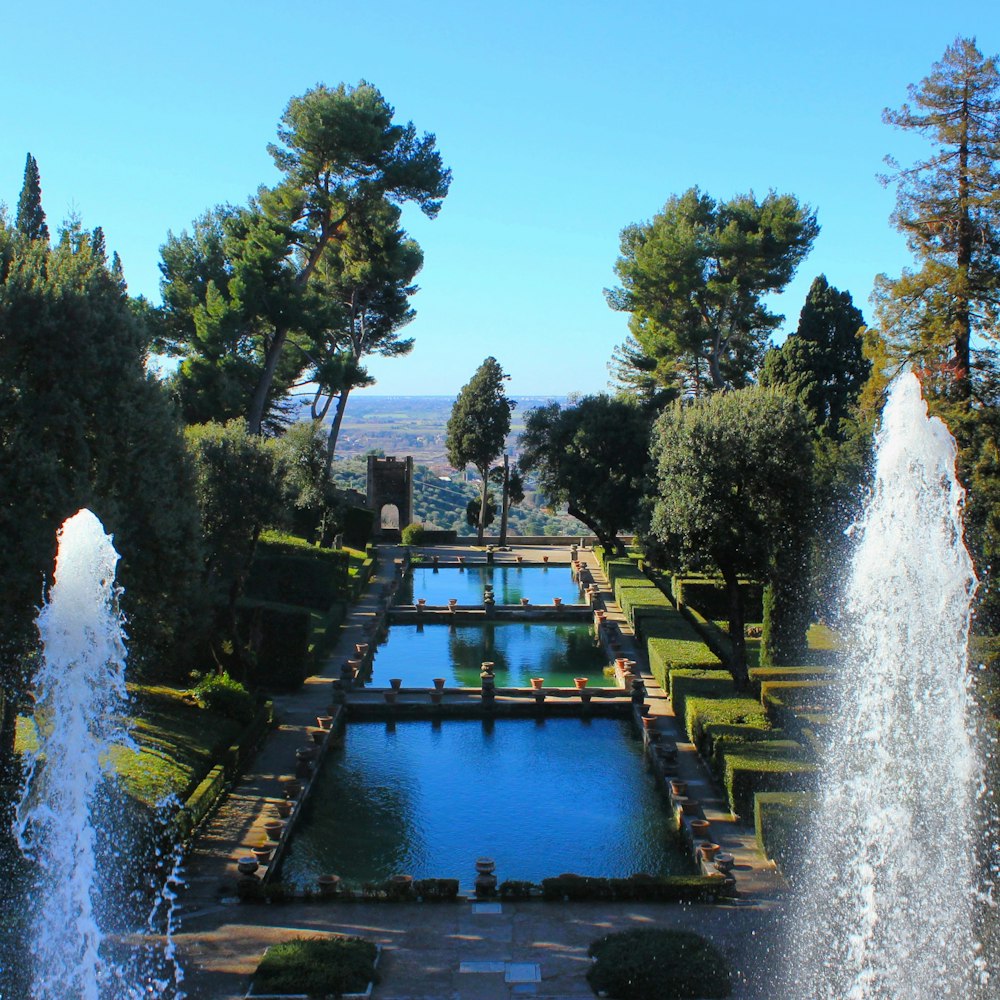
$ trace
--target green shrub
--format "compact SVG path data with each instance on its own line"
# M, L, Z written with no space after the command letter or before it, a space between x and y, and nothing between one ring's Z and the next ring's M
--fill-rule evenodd
M344 544L356 549L363 549L371 539L375 513L370 508L350 506L345 509L343 530Z
M596 960L586 976L593 991L622 1000L692 1000L729 997L731 990L729 966L723 954L708 941L693 932L655 928L637 928L610 934L591 944L588 954Z
M607 878L566 874L542 880L542 898L549 901L569 900L574 901L591 900L665 902L704 902L717 901L725 890L724 879L698 875L682 876L654 876L639 874L626 878Z
M401 534L401 541L403 545L418 545L422 544L424 540L425 530L423 524L415 522L404 527Z
M748 818L752 815L754 795L761 792L788 791L810 791L815 789L817 782L817 765L806 758L806 752L800 744L791 740L775 740L746 743L732 748L726 747L723 752L723 779L732 812L741 817Z
M200 707L232 719L243 724L249 724L255 716L255 701L242 684L230 677L228 673L206 675L193 689L192 694Z
M348 553L338 550L318 548L291 536L279 536L259 542L244 591L248 600L295 605L325 611L337 600L346 597L350 561Z
M777 863L784 873L793 876L799 872L805 859L811 835L812 815L817 807L818 800L815 795L799 792L763 792L754 795L754 822L758 845L765 856Z
M426 901L440 901L457 899L459 888L459 881L455 879L426 878L413 881L413 893Z
M501 899L529 899L533 889L538 888L535 884L529 881L519 880L506 880L498 885L498 893Z
M666 691L669 687L669 675L673 670L681 668L706 669L720 669L722 664L718 657L713 653L679 612L673 609L661 609L658 615L645 623L644 633L647 637L647 651L651 671L660 686Z
M281 691L294 690L300 686L311 670L310 645L312 616L307 609L266 604L246 605L240 609L246 633L256 638L256 683L267 688Z
M672 594L677 602L696 609L707 619L728 619L730 614L729 597L724 582L719 578L686 576L674 577L671 583ZM763 621L762 584L741 580L740 585L744 602L744 620L758 622Z
M720 669L674 669L669 672L668 690L674 712L678 719L686 719L686 699L690 697L711 698L732 698L736 696L734 681L729 671Z
M356 937L317 937L294 939L268 948L254 975L254 992L320 995L363 992L369 982L378 982L378 974L374 967L377 951L375 943Z
M720 698L686 697L685 702L685 726L690 739L702 752L708 755L712 752L711 740L713 731L725 730L731 736L735 728L768 732L771 728L769 719L758 701L750 698Z

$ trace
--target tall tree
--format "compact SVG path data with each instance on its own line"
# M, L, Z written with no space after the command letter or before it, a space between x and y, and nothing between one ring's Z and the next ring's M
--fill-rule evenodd
M608 550L621 552L618 532L635 526L646 484L651 422L650 412L631 401L602 395L584 397L566 408L555 402L532 410L525 419L525 430L520 439L522 470L536 474L540 491L554 504L567 504L569 514L584 523Z
M300 287L307 286L326 252L343 241L350 225L366 219L385 201L394 204L415 201L427 217L436 217L450 184L451 174L443 165L431 133L419 138L411 122L404 126L393 123L394 111L375 87L363 81L357 87L321 85L290 101L279 125L278 142L267 147L284 178L276 187L259 191L260 202L269 221L283 233L295 266L294 282ZM280 322L267 340L263 368L251 401L247 419L252 432L259 430L276 367L289 331Z
M798 402L778 391L757 386L713 396L684 405L677 403L663 412L654 427L652 454L658 468L651 532L680 567L692 569L716 568L724 579L729 599L733 660L729 665L738 687L748 686L745 640L745 618L740 578L762 579L784 591L783 581L798 574L803 537L808 537L813 448L808 417Z
M309 378L317 385L311 409L313 420L324 420L336 399L327 441L327 468L329 472L349 396L352 390L373 382L362 362L369 356L398 357L411 352L413 338L400 338L400 331L415 317L409 298L418 290L413 282L424 260L419 246L399 225L400 209L386 201L371 206L366 216L348 222L341 243L323 256L314 275L312 293L329 315L329 320L318 319L306 350L310 360Z
M29 151L26 160L23 183L19 199L15 225L17 231L27 238L48 241L49 235L45 213L42 207L40 176L37 162Z
M926 138L934 149L930 156L906 167L887 157L891 172L883 181L897 184L897 202L892 221L904 235L918 265L895 280L881 274L875 287L882 328L903 353L919 358L931 371L946 371L947 392L955 399L969 401L972 395L973 339L996 340L1000 303L1000 201L995 194L1000 186L1000 75L997 56L984 57L972 39L958 37L919 85L908 87L909 100L897 110L885 109L884 122Z
M470 465L475 467L481 478L481 494L478 527L478 543L482 544L488 505L488 487L490 470L497 458L502 454L511 423L511 412L516 404L505 395L504 382L508 377L494 357L487 357L471 379L460 391L451 411L446 430L446 448L449 461L455 469L461 470Z
M629 324L631 337L619 351L614 362L624 371L634 366L638 378L677 393L698 396L710 391L746 386L762 359L768 336L783 318L770 312L762 302L767 294L782 290L808 252L819 230L814 213L793 196L770 193L760 202L750 193L721 203L693 187L680 196L672 196L650 223L630 225L621 232L621 254L614 268L622 285L605 291L610 307L631 313Z
M760 378L761 385L782 385L802 403L811 415L818 432L827 437L842 439L841 422L852 414L871 367L864 355L861 335L865 325L862 313L854 305L850 294L830 286L825 276L821 274L813 281L800 315L797 329L782 345L767 352Z

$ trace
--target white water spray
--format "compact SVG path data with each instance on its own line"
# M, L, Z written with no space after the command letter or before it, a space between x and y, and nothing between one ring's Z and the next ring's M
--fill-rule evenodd
M967 640L975 575L962 539L962 490L955 477L956 445L942 421L928 417L917 377L906 373L892 387L878 438L875 488L863 518L848 591L849 646L839 686L840 707L825 758L820 803L800 913L791 931L796 941L787 996L799 1000L967 1000L983 987L986 971L973 927L979 844L977 790L982 775L973 732L973 709L967 676Z
M113 831L101 831L95 818L109 750L115 744L132 745L123 724L126 697L125 650L115 573L119 557L97 516L84 509L66 521L60 530L54 582L36 621L44 649L35 678L35 719L39 736L37 751L28 756L25 788L17 811L16 830L23 853L35 865L31 1000L134 1000L141 997L179 997L180 974L172 960L173 883L167 884L154 905L154 913L165 907L167 918L167 963L172 971L159 977L129 961L113 963L101 950L105 936L99 922L100 883L120 889L123 873L98 872L98 838L115 836Z

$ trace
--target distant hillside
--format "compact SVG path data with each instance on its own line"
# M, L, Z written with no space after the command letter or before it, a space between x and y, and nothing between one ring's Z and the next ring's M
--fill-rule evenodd
M478 485L457 480L445 481L425 465L414 463L414 518L429 527L456 531L463 535L472 532L466 521L466 505L470 499L479 499ZM513 535L547 535L584 534L587 530L580 522L563 512L554 512L544 506L544 498L527 488L524 502L509 511L509 532ZM362 457L336 459L333 466L333 475L338 485L365 493L367 460ZM490 530L495 531L499 525L499 517ZM499 488L494 489L496 500L499 503ZM404 452L398 449L395 454L401 457Z
M452 396L377 396L359 392L349 397L337 447L337 458L349 458L375 451L399 457L412 454L415 461L428 466L438 472L446 472L449 468L445 450L445 429L454 401ZM512 427L507 446L516 453L518 436L523 431L525 414L532 408L554 401L564 402L566 397L523 397L517 401L517 406L512 414Z

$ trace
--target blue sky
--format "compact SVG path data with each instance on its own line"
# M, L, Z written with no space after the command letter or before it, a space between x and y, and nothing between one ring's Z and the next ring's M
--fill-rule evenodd
M901 238L888 224L895 196L875 179L888 152L907 163L924 152L920 143L881 124L882 108L897 107L957 35L975 35L987 55L1000 51L1000 18L994 0L810 3L791 0L719 0L710 4L624 0L615 4L573 0L510 0L502 5L465 0L431 3L259 2L41 2L6 6L0 20L5 44L0 77L5 95L0 163L0 199L15 205L28 150L37 157L50 224L76 211L88 227L103 225L109 246L121 254L131 291L159 301L159 250L169 229L179 232L215 203L239 203L277 176L266 150L287 101L318 83L371 81L418 131L432 131L455 180L438 220L407 213L405 224L424 249L413 355L372 365L377 393L455 393L489 353L512 374L511 394L563 394L604 390L611 351L625 336L627 317L607 308L602 290L613 283L620 228L655 215L669 196L695 185L721 199L746 190L791 192L816 208L823 232L794 282L773 304L793 329L809 284L821 272L865 309L876 273L897 273L909 261Z

